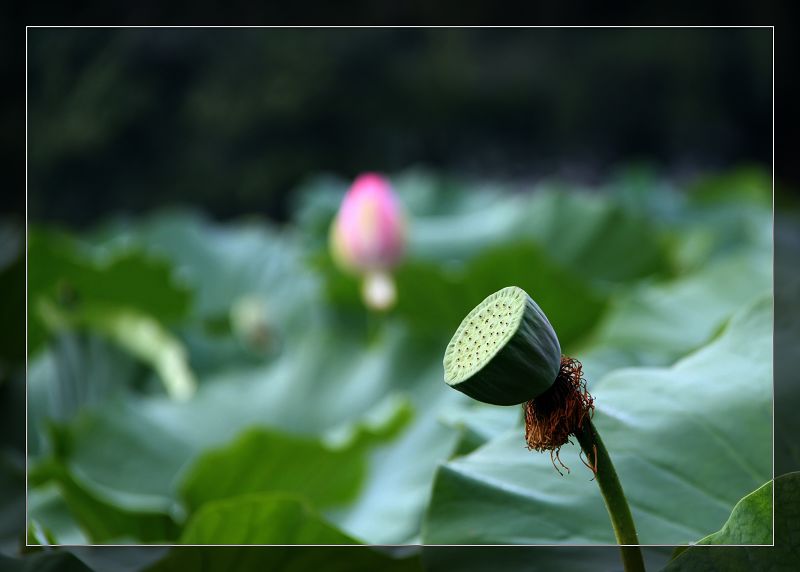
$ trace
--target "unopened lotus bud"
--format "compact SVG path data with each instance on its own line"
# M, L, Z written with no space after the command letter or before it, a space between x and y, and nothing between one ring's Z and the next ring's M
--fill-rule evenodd
M367 306L376 310L386 310L395 304L396 290L390 271L401 259L404 253L406 241L405 218L402 208L387 179L374 173L365 173L357 178L346 194L331 228L330 244L333 257L339 267L362 277L362 297Z
M525 403L547 391L558 377L561 360L561 349L556 334L542 310L524 290L511 286L503 289L487 297L464 318L447 347L444 358L444 377L447 384L479 401L496 405L512 405Z
M359 175L346 194L331 228L331 246L334 259L343 269L360 274L391 269L399 262L405 252L405 218L400 204L387 179L373 172Z

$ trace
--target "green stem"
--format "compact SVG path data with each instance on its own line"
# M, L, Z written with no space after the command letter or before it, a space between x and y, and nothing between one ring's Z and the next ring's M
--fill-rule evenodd
M620 546L624 568L625 572L645 572L645 567L634 522L625 495L610 457L598 433L591 420L587 420L576 436L584 453L595 468L596 478L608 511L617 541Z

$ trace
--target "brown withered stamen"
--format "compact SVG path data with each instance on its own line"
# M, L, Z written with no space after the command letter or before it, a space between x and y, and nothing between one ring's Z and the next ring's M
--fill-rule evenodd
M594 408L594 400L586 388L586 382L582 375L582 365L578 360L562 355L560 368L557 378L549 389L538 397L523 404L525 423L525 438L528 449L540 452L549 451L554 466L559 473L563 475L556 464L556 460L565 469L569 470L561 461L559 454L560 448L569 441L571 436L582 428L584 420L593 416ZM587 465L596 475L597 465L595 453L595 460Z

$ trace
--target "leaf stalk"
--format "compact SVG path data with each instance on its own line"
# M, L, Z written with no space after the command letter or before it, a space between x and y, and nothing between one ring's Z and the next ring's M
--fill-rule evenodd
M632 515L625 495L610 456L599 434L590 419L586 419L575 435L594 472L608 512L617 541L620 547L625 572L645 572L645 565Z

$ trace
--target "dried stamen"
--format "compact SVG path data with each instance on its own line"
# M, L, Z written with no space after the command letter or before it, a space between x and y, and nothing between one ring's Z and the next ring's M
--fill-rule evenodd
M592 417L594 410L594 400L586 388L586 382L582 375L582 366L579 361L562 355L559 373L552 386L545 392L536 398L523 404L525 420L525 437L528 449L540 452L550 451L554 467L561 474L556 462L569 471L561 461L559 455L560 448L569 441L569 437L581 429L585 419ZM596 474L597 458L596 452L594 462L584 463Z

